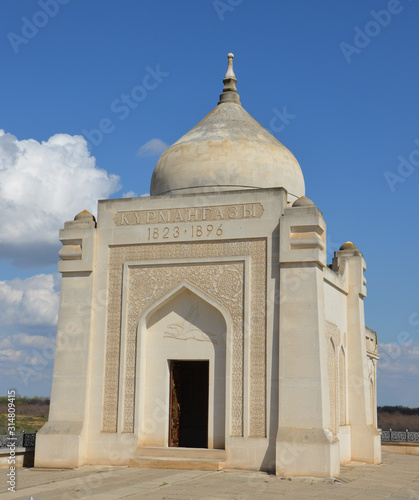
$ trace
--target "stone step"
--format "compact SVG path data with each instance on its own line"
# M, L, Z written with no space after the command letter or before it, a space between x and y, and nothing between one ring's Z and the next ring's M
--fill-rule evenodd
M211 460L225 461L226 457L226 451L222 449L192 448L174 447L138 447L135 453L135 458L148 457L168 457L187 458Z
M145 468L168 469L195 470L209 470L216 471L223 470L225 462L213 459L180 457L170 456L161 457L153 456L142 456L129 459L129 466L135 468Z

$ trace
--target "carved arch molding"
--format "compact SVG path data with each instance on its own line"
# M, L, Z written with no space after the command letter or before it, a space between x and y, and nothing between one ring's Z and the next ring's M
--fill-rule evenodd
M139 319L148 308L182 282L188 282L205 293L228 311L232 319L231 332L231 392L230 396L231 414L231 435L235 437L243 436L243 399L244 377L243 368L245 331L249 334L249 436L266 437L266 239L249 239L248 240L196 243L181 243L126 245L109 247L108 276L108 301L102 423L102 432L117 432L118 414L122 415L122 432L134 432L136 355L137 329ZM125 263L130 263L126 279L127 292L126 331L121 332L121 321L123 313L122 295ZM124 365L124 387L120 387L121 334L126 336L126 352ZM245 272L249 279L249 314L244 311L244 294ZM123 412L118 412L119 391L123 391ZM244 257L249 257L249 268L245 268ZM245 329L245 314L249 321L249 327ZM178 261L170 265L170 259ZM222 262L224 256L230 259ZM160 259L164 264L156 264Z
M345 360L342 349L346 341L345 334L342 336L338 326L326 320L325 325L325 332L328 343L328 363L329 385L330 407L331 430L337 434L339 425L345 425L346 421L346 375Z

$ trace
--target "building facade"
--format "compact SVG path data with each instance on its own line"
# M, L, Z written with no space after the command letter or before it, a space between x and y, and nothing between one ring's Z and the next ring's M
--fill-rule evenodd
M340 464L355 460L376 464L381 462L381 446L376 417L376 365L378 358L375 332L364 327L365 261L357 247L348 241L336 252L331 265L326 263L326 225L321 212L305 194L303 174L295 157L244 110L237 95L231 55L218 107L161 155L151 179L151 197L99 201L97 220L87 211L81 212L60 231L62 286L49 420L37 436L35 463L37 467L71 467L94 464L220 469L224 467L275 471L278 475L327 477L339 475Z

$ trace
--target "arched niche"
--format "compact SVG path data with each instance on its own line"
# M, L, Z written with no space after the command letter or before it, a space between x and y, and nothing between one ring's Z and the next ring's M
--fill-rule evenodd
M347 403L346 405L347 397L346 369L346 355L345 350L342 345L339 351L339 389L340 411L340 425L342 426L346 425L347 419Z
M208 361L208 448L225 448L226 421L228 422L228 407L226 403L227 385L226 373L229 373L229 357L226 352L228 348L229 326L230 322L228 313L215 301L199 290L187 283L182 283L155 303L143 314L138 327L136 388L136 399L137 403L135 425L138 433L140 446L161 446L165 447L169 445L170 408L170 375L171 363L175 361Z

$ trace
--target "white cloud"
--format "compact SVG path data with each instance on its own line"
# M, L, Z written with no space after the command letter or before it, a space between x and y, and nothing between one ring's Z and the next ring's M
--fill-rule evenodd
M55 340L53 336L49 337L41 335L30 335L26 333L19 333L10 335L0 340L0 379L3 383L0 389L4 392L7 388L15 388L23 395L30 393L35 394L49 395L52 376L53 365L55 346ZM43 382L42 386L38 385L41 380Z
M0 350L5 350L3 349L8 348L12 347L12 345L11 338L9 337L5 337L7 338L0 338Z
M140 147L137 154L142 157L155 156L159 156L170 146L159 138L153 138L148 141Z
M128 198L137 197L138 195L133 191L129 191L125 193L121 196L124 198Z
M380 359L377 366L378 374L378 382L379 404L399 404L409 406L417 406L417 395L413 388L419 386L419 345L410 340L402 344L398 342L382 344L379 344L379 349Z
M60 279L58 274L40 274L24 279L15 279L8 281L0 281L0 383L2 392L6 389L5 385L15 388L22 394L49 394L52 375L55 345L55 336L59 303L59 297Z
M44 359L45 358L41 355L29 355L31 354L27 355L24 361L24 364L32 366L32 367L45 366L48 364L48 361Z
M0 360L3 361L5 360L15 362L19 361L21 357L22 353L22 351L18 350L8 349L6 350L0 350Z
M138 197L149 197L150 195L150 193L144 193L140 195L139 195L133 191L128 191L128 192L123 194L122 196L123 198Z
M40 335L29 335L25 333L19 333L11 336L12 341L17 345L23 347L42 348L47 345L51 344L51 339L47 337Z
M2 326L15 325L46 326L52 326L56 325L58 312L59 300L59 275L45 274L40 274L23 280L19 279L15 279L8 281L0 281L0 302L1 320Z
M395 373L405 373L415 371L419 366L419 345L415 344L414 344L412 340L403 344L397 343L398 342L393 343L379 344L379 352L381 358L378 365L380 369Z
M42 263L49 264L57 261L56 251L59 247L58 231L66 220L72 220L77 213L85 208L95 214L98 199L106 198L119 189L119 176L110 175L104 170L97 168L95 159L88 151L86 140L81 136L72 136L65 134L56 134L48 140L40 143L33 139L19 140L13 135L0 130L0 211L2 215L0 221L0 255L6 259L12 259L14 264L25 267Z

